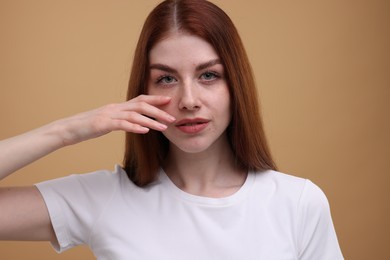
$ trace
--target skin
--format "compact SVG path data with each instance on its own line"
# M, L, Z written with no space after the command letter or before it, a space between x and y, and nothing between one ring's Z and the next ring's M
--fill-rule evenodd
M107 134L113 131L123 131L144 134L151 129L163 132L170 142L170 152L163 168L171 179L179 188L196 195L212 197L222 197L230 195L241 187L247 174L234 166L234 158L226 134L226 128L230 121L230 98L222 65L218 61L218 56L210 45L201 39L190 35L174 33L156 45L150 52L150 77L148 81L148 94L139 96L129 101L117 104L112 104L67 118L59 120L21 135L0 141L0 180L21 168L58 149ZM41 240L57 242L44 201L39 192L34 186L14 188L8 187L0 188L0 240ZM187 118L207 118L207 126L201 131L195 134L184 133L177 128L177 122ZM171 68L170 74L160 68L156 64Z
M243 183L245 179L245 174L233 164L234 156L227 138L226 129L231 120L231 106L230 95L224 73L224 68L215 50L209 43L198 37L189 34L178 32L173 32L162 41L155 45L150 54L150 76L148 86L148 94L170 96L172 101L161 109L178 118L175 122L167 125L168 127L163 133L170 142L168 159L164 167L167 174L178 187L192 194L210 197L222 197L234 193ZM192 119L201 118L207 120L207 127L198 133L187 133L182 131L177 127L177 123L184 119Z

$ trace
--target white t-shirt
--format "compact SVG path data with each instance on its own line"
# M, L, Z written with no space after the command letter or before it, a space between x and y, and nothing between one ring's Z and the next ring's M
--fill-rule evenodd
M98 259L176 260L231 260L285 260L289 259L314 260L336 260L343 259L334 229L327 200L323 192L310 181L273 171L250 172L243 186L233 195L223 198L209 198L192 195L180 190L160 169L159 180L143 189L135 186L120 167L116 166L115 172L99 171L92 173L71 176L44 182L36 185L42 194L48 208L50 216L59 244L56 251L62 251L81 244L87 244Z

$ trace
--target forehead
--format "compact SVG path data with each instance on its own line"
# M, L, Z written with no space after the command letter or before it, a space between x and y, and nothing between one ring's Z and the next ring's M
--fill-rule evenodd
M165 38L158 42L151 50L149 54L149 60L150 64L159 63L166 64L172 66L182 66L185 62L186 64L190 63L194 65L201 63L206 62L212 59L218 59L219 57L211 44L206 41L200 37L189 34L183 33L172 33Z

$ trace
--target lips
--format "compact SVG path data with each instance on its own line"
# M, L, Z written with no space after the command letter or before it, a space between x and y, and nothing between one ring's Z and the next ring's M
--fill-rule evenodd
M192 119L183 119L176 123L176 127L183 132L189 134L195 134L200 132L205 129L208 125L210 121L206 119L200 118L194 118Z

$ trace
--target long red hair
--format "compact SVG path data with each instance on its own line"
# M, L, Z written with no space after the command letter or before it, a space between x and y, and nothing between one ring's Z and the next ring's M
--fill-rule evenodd
M234 25L225 12L211 2L200 0L167 0L155 7L145 21L135 52L128 89L127 101L141 94L145 94L147 89L149 61L149 52L153 47L173 30L177 30L199 36L212 45L219 56L225 69L225 73L231 97L232 107L232 119L227 131L232 150L236 158L236 163L245 169L259 171L267 169L277 169L272 159L265 136L260 111L256 87L251 67L240 37ZM151 130L148 134L143 135L130 133L126 133L126 144L124 160L124 169L132 181L139 186L144 186L150 183L155 179L169 148L169 141L159 132Z

